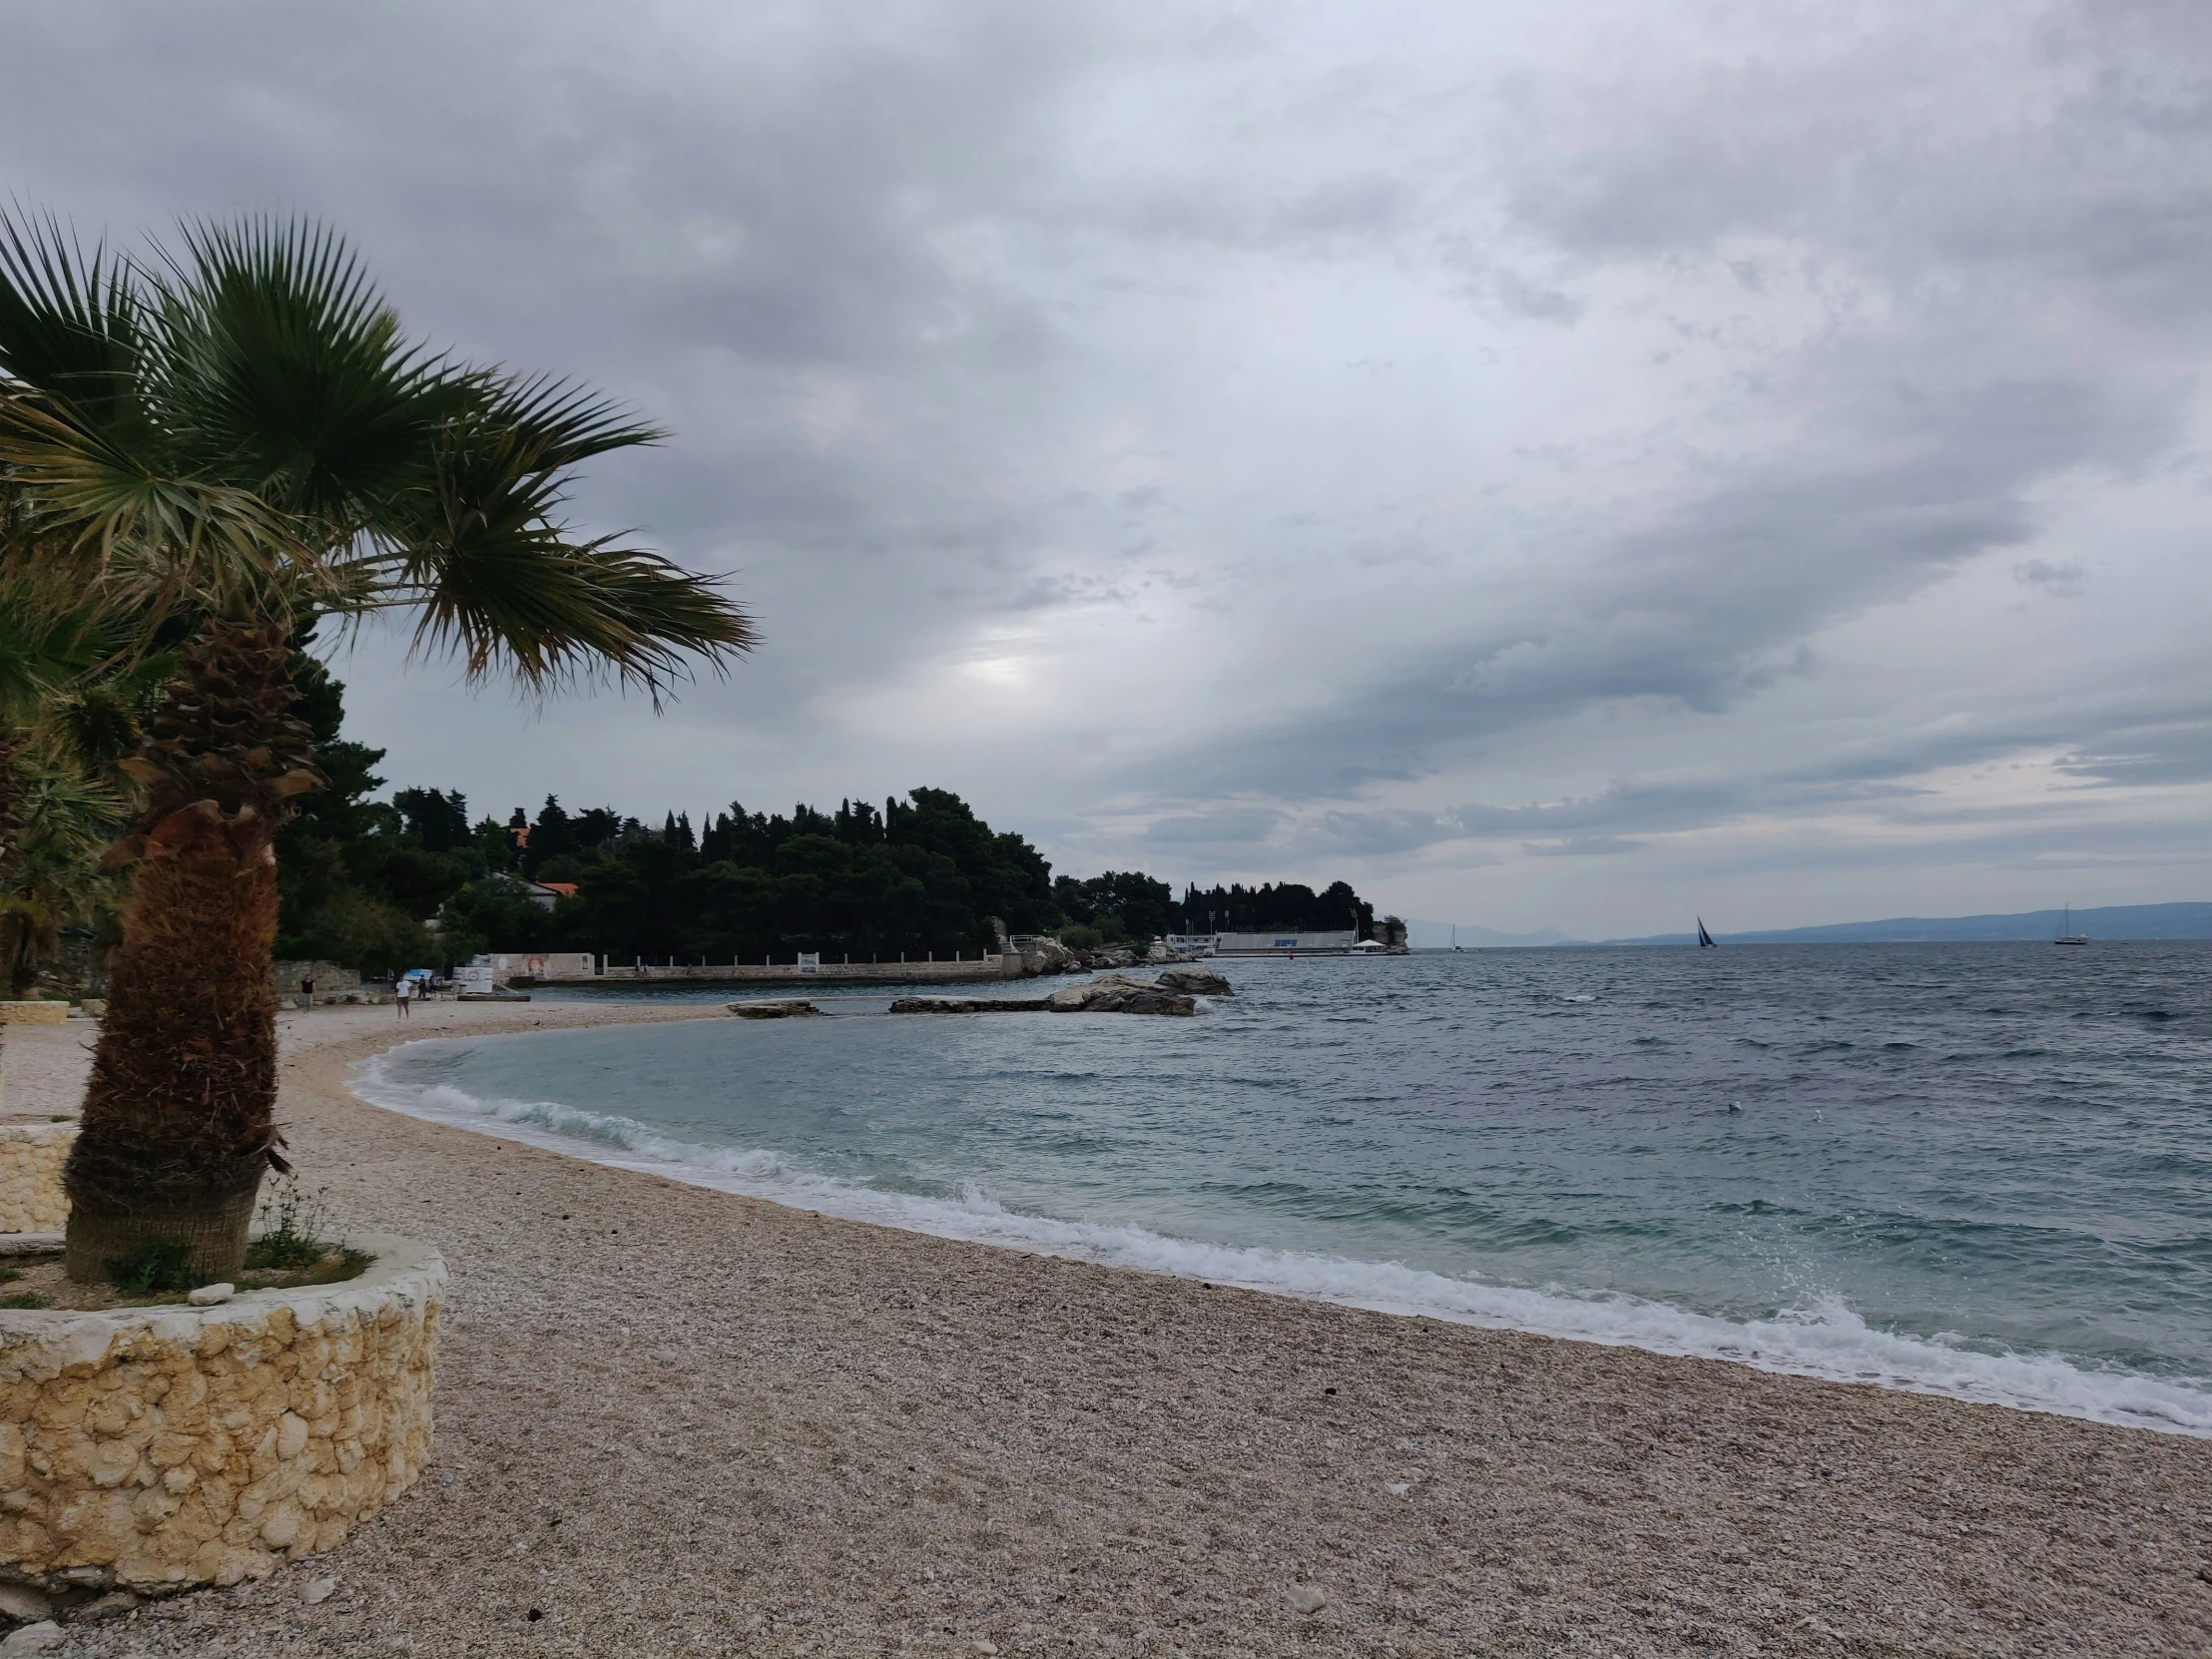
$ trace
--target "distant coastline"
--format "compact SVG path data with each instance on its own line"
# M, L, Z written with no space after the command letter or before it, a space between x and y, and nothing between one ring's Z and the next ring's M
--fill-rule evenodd
M1938 918L1910 917L1742 932L1714 928L1722 944L1992 942L2048 940L2064 927L2109 942L2212 939L2212 902L2187 902L2071 909L2069 924L2062 909ZM1695 943L1694 931L1592 940L1570 938L1549 929L1529 934L1509 934L1461 923L1457 926L1458 943L1465 948L1609 946L1686 946ZM1412 921L1416 949L1448 948L1442 936L1452 924Z

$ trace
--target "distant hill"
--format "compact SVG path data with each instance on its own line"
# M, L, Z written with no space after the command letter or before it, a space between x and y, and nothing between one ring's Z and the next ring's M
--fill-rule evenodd
M1713 927L1721 944L1798 943L1960 942L2050 939L2061 931L2063 911L2044 910L2014 914L1935 918L1909 917L1798 928L1732 933ZM2212 939L2212 901L2072 909L2070 925L2074 932L2105 940ZM1693 945L1694 933L1684 933L1597 941L1617 945Z

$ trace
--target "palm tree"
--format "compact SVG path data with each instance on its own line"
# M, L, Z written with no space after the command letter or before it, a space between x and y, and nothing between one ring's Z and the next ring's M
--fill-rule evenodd
M0 579L0 995L25 996L40 960L53 950L65 925L112 916L118 882L98 868L101 852L126 814L130 792L104 780L126 748L136 745L142 711L151 699L147 673L164 660L159 652L129 666L114 662L110 637L83 605L42 613L31 597Z
M274 991L269 964L278 908L273 840L298 795L317 786L306 727L292 717L292 636L313 617L411 611L416 651L457 655L470 682L504 675L535 694L595 678L646 691L656 707L694 662L720 669L754 642L749 620L713 583L615 538L579 538L560 519L566 486L583 460L660 436L593 392L437 356L402 335L395 315L338 238L311 224L254 220L186 229L181 250L138 262L82 250L54 224L0 224L0 571L65 603L91 598L148 640L157 629L186 632L174 676L125 772L145 791L137 829L108 858L135 868L81 1126L64 1178L72 1202L67 1271L86 1280L151 1242L187 1248L200 1278L235 1273L264 1171L283 1167L275 1123Z
M30 992L40 963L53 955L64 927L93 920L117 898L116 877L100 870L102 846L114 835L124 806L119 792L86 775L64 755L43 747L19 762L16 793L19 839L15 855L0 872L0 992L19 999Z

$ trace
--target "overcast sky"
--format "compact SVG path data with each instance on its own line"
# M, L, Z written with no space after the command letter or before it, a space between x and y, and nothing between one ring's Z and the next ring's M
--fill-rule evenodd
M1700 911L1716 931L1892 915L2212 897L2212 563L2204 557L2212 488L2212 5L2001 0L1558 0L1155 5L1129 0L308 6L0 1L0 191L124 244L185 217L270 209L325 216L355 240L412 329L480 358L582 376L633 402L675 437L592 476L576 513L732 578L766 645L663 717L609 695L533 712L371 637L340 659L355 735L386 748L391 782L464 789L474 810L608 803L644 815L949 787L1076 874L1135 864L1169 879L1344 878L1403 914L1592 936L1678 929Z

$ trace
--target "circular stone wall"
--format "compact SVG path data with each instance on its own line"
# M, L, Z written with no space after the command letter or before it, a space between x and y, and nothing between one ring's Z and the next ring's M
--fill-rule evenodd
M431 1444L433 1356L447 1270L436 1251L402 1239L368 1236L347 1241L376 1259L360 1277L340 1284L246 1293L215 1309L170 1306L88 1313L0 1310L0 1576L54 1590L120 1587L155 1593L206 1583L229 1584L270 1571L281 1559L328 1548L415 1482Z
M61 1184L61 1172L79 1127L72 1121L61 1123L0 1125L0 1233L42 1233L59 1231L65 1224L70 1206Z

